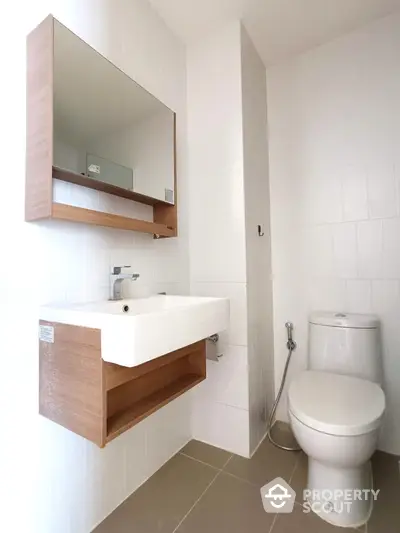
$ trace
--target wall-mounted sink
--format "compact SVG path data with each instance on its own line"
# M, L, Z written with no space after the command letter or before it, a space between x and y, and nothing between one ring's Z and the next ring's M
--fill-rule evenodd
M141 364L199 341L215 333L227 329L229 320L229 300L222 298L159 295L147 298L80 304L42 307L40 311L40 319L52 322L97 329L101 330L101 352L103 360L127 367L133 367Z

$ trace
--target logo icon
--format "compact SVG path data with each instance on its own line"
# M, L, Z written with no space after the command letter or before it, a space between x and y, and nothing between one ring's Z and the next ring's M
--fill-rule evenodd
M296 493L284 479L278 477L273 480L260 489L264 510L269 513L292 513L295 501Z

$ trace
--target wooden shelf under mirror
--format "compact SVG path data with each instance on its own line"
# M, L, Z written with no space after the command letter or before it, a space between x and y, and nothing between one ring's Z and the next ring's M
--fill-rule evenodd
M135 367L130 368L103 361L101 357L101 339L100 330L44 321L40 321L40 325L54 328L54 342L39 341L39 410L40 414L102 447L112 440L205 379L206 375L206 341L204 340L162 356Z
M83 223L93 225L141 232L155 235L157 237L172 237L176 236L176 230L165 225L153 222L116 215L59 203L52 203L52 219Z
M93 189L123 198L132 200L147 205L153 206L159 203L169 207L172 205L167 202L163 202L157 199L129 190L110 184L95 180L88 176L76 173L66 169L62 169L53 165L52 170L52 175L54 179L56 179Z
M54 163L54 141L55 129L60 121L55 110L55 88L60 86L60 81L56 77L60 71L60 65L56 63L56 52L62 49L56 38L57 32L65 33L68 44L74 43L88 54L94 54L121 75L121 71L96 52L49 15L41 24L30 33L27 39L27 115L25 221L36 221L54 219L147 233L164 238L177 236L177 187L176 164L176 115L160 102L155 104L168 110L172 118L171 126L172 150L168 160L172 161L173 167L171 191L173 203L162 200L142 193L94 179L86 174L64 169ZM53 195L53 179L61 180L151 206L153 210L153 222L108 213L54 202ZM143 93L143 108L154 97L135 84ZM159 155L155 152L151 155L156 160ZM68 61L64 64L74 65L74 61ZM124 79L134 82L124 74ZM170 189L165 188L165 197Z

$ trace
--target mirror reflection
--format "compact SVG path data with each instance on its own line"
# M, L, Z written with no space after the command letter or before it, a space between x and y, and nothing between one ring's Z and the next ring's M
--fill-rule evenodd
M96 187L111 193L113 186L168 203L174 203L175 149L175 114L168 108L60 23L55 20L54 35L54 120L53 166L97 182Z

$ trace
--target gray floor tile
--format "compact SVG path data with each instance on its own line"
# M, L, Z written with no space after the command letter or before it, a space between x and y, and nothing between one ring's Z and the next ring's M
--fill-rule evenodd
M376 502L375 501L373 512L367 527L368 533L400 533L400 482L398 458L394 456L380 452L376 452L372 460L374 480L374 489L381 489Z
M307 487L308 457L302 452L298 453L298 457L295 468L290 481L290 485L296 492L296 501L303 504L303 492Z
M276 421L272 428L271 435L274 441L279 444L287 447L296 448L300 448L294 436L289 424L281 421Z
M221 472L211 486L178 528L177 533L268 533L273 520L274 515L266 513L263 508L259 489L246 482L228 475Z
M348 532L355 533L355 530L350 528L339 528L336 526L331 525L321 519L313 513L304 513L302 507L299 505L295 505L293 512L289 514L279 514L272 529L272 533L340 533Z
M167 463L95 529L93 533L171 533L208 486L218 472L215 468L178 454Z
M180 452L188 456L220 469L224 467L224 466L232 455L232 454L216 447L195 440L191 440Z
M294 469L298 454L295 452L285 452L273 446L266 438L251 459L247 459L234 455L224 470L238 477L248 481L260 487L266 483L277 477L281 477L289 482L292 473Z

